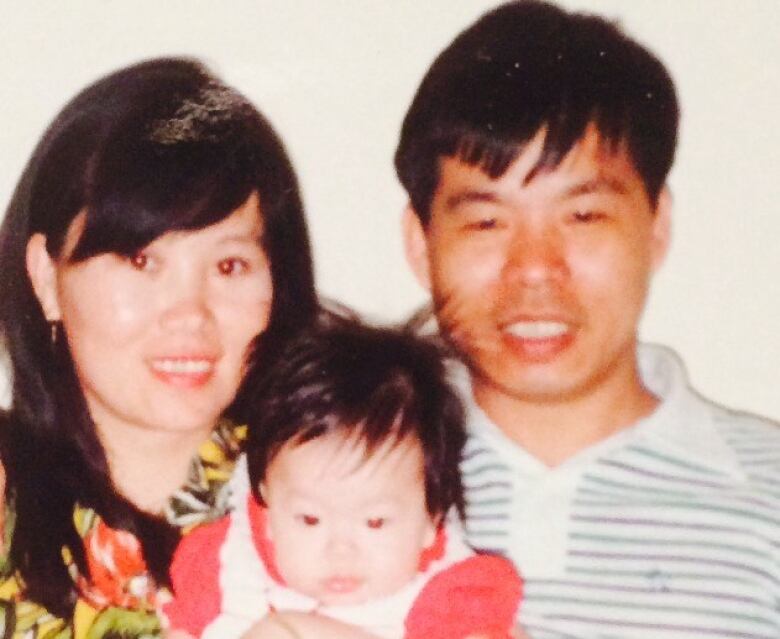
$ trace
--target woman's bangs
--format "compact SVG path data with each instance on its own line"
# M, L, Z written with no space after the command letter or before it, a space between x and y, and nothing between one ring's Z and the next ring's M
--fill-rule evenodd
M105 156L93 175L94 181L86 208L86 216L82 233L70 259L79 261L107 252L130 256L167 232L201 229L223 220L244 203L256 186L254 172L243 149L227 149L214 145L179 145L167 148L148 143Z

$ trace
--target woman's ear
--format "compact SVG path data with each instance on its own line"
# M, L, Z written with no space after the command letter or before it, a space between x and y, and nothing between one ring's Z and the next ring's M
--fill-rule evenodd
M26 262L27 272L32 284L36 296L40 304L47 321L58 321L62 318L58 299L57 276L57 266L49 254L46 245L46 237L40 233L35 233L28 242L26 252Z

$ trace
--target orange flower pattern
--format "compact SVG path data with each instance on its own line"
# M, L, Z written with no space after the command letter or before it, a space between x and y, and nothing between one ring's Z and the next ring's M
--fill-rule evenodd
M93 606L99 609L111 606L129 608L154 610L156 603L156 588L147 571L147 567L142 555L141 545L135 536L125 530L113 530L100 519L84 538L84 544L90 580L78 575L77 580L78 588L82 597Z
M138 539L128 531L111 529L93 510L77 506L74 513L74 524L83 540L90 578L79 574L68 548L63 548L63 558L77 586L79 597L72 618L58 618L36 603L25 598L22 580L5 558L0 556L0 635L5 639L96 639L120 637L124 639L153 639L161 636L161 627L156 615L156 605L168 594L156 585L148 572ZM171 497L164 511L166 519L185 533L198 524L213 520L225 514L228 504L227 484L245 437L246 428L223 420L215 428L209 440L202 445L190 468L187 483ZM6 515L6 539L10 539L13 529L13 511Z

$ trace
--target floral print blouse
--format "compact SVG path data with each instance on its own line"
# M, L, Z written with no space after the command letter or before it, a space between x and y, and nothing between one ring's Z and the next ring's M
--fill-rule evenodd
M0 556L0 639L149 639L161 636L160 623L156 613L157 606L169 595L165 590L157 587L147 572L137 539L129 532L109 528L94 510L77 506L74 513L74 525L83 539L90 573L90 580L79 574L67 547L62 548L63 559L77 586L79 597L72 618L58 618L36 603L26 599L20 578L6 559ZM202 445L192 462L186 484L171 497L165 509L165 518L184 533L198 524L216 519L226 513L228 506L228 482L245 436L245 428L222 420L215 428L209 440ZM5 516L6 549L13 531L13 511Z

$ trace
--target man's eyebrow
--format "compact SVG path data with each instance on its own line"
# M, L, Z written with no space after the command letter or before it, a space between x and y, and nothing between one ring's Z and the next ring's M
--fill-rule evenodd
M499 200L498 196L492 192L473 189L464 189L449 196L445 202L445 208L449 210L453 210L464 204L484 202L494 203Z
M572 197L601 192L610 192L622 195L628 192L625 182L617 178L606 176L599 176L594 178L580 182L568 188L564 193L564 197Z

